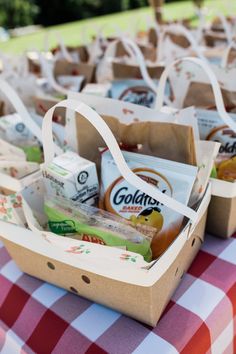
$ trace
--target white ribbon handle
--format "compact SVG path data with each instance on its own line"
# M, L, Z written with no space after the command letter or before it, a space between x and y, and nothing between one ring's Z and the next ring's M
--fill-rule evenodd
M221 118L227 126L231 129L236 132L236 122L233 121L227 112L226 112L222 95L220 87L216 77L210 66L207 62L203 61L198 58L187 57L185 58L181 58L176 60L166 67L164 71L161 76L157 92L157 98L155 108L158 111L160 111L163 105L164 97L165 86L169 75L171 71L175 66L177 64L181 62L188 62L193 63L201 67L206 74L210 82L211 86L213 90L217 111Z
M204 29L206 24L205 15L204 10L201 8L196 7L196 13L199 19L199 22L196 33L196 39L197 43L200 43L202 41Z
M186 37L186 38L190 43L192 50L196 53L199 58L205 61L206 61L206 59L202 53L197 42L191 32L181 24L170 24L172 25L165 26L163 31L160 34L158 42L157 51L157 61L160 62L163 60L163 44L166 34L171 33L176 34L180 34Z
M118 37L120 38L116 39L109 43L104 53L104 57L105 63L110 58L114 58L115 54L115 51L118 43L121 42L124 46L126 50L130 57L134 60L136 59L136 57L132 50L130 49L129 45L127 45L124 41L124 37Z
M54 77L53 70L54 63L49 63L45 57L39 52L38 52L40 64L41 66L43 75L47 78L49 83L54 90L64 95L68 96L70 92L69 90L58 84Z
M105 29L109 28L109 29L112 34L113 31L113 35L116 37L120 37L122 32L121 27L116 24L117 23L113 23L107 22L107 23L101 26L98 30L98 37L101 38L105 38L104 31Z
M0 79L0 90L7 98L13 106L17 113L19 114L23 121L25 125L37 139L41 142L42 142L42 135L40 127L35 123L29 113L24 104L16 92L6 81L1 78Z
M50 31L46 33L45 36L44 42L45 52L48 52L49 50L49 36L53 34L56 38L58 42L59 46L60 49L65 60L69 62L73 62L73 59L68 51L66 47L63 39L59 32L56 32Z
M224 52L221 63L221 67L225 69L226 67L227 69L229 58L229 56L232 49L236 49L236 41L234 40L232 40L230 44L226 50Z
M149 87L154 91L156 91L156 86L149 74L146 66L145 59L140 49L136 44L135 42L130 39L126 38L122 38L121 40L124 45L125 45L125 48L129 46L135 55L136 58L139 66L140 68L141 74L144 80Z
M48 110L44 117L43 122L42 130L44 154L45 154L45 165L49 164L54 159L54 146L52 136L52 118L54 111L57 107L64 107L72 110L78 113L88 120L97 130L105 142L110 151L113 158L121 174L127 182L151 197L159 201L171 209L189 218L195 223L197 220L197 214L194 210L164 194L151 185L144 181L130 170L122 154L118 144L110 129L103 119L99 116L97 112L83 103L76 100L63 100Z
M226 18L222 13L218 13L217 15L219 18L222 24L226 37L228 44L230 44L231 43L233 38L230 27Z
M110 43L104 55L104 59L105 63L108 58L109 58L119 42L121 42L124 46L128 53L131 53L131 57L133 57L137 61L140 68L141 74L144 80L149 87L155 92L156 90L156 86L154 82L150 76L147 69L144 57L141 51L134 41L128 38L124 38L122 37Z

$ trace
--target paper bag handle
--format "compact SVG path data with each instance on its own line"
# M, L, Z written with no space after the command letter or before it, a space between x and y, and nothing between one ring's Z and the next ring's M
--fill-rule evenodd
M122 154L118 144L110 129L103 119L99 116L97 112L83 103L76 100L71 100L67 99L60 102L48 110L44 117L42 127L43 145L45 157L45 165L49 164L54 159L54 146L52 136L52 119L54 111L57 107L64 107L73 110L81 115L91 123L102 137L110 151L119 171L126 181L149 196L159 201L171 209L176 211L192 220L193 222L197 222L197 214L194 210L164 194L143 180L131 171L126 162Z
M231 128L232 130L236 132L236 122L233 121L225 109L224 103L221 91L218 81L214 73L208 63L198 58L187 57L185 58L181 58L176 60L166 67L164 71L161 76L157 93L157 98L155 108L158 111L160 111L163 105L164 97L165 86L169 75L171 70L178 64L182 62L191 62L201 67L206 74L210 82L214 95L217 110L221 118L227 126Z
M1 78L0 79L0 91L5 95L12 105L17 113L19 114L23 121L25 125L37 139L41 142L42 142L42 133L40 128L33 120L29 113L24 104L16 92L6 81Z
M45 52L48 52L49 50L49 38L51 35L55 35L53 36L56 37L57 41L58 41L59 47L65 60L69 62L73 62L73 60L69 52L66 47L63 39L59 32L55 31L50 31L45 34L44 44Z
M38 52L40 64L42 69L42 71L45 77L48 79L49 83L54 90L64 95L68 96L68 95L70 91L65 88L59 84L57 82L54 77L53 72L53 65L50 65L47 60L42 54L43 53Z
M121 37L121 38L115 40L109 44L104 55L104 59L108 58L109 57L112 50L117 46L118 42L122 42L124 46L128 53L131 53L131 57L135 58L137 61L140 68L141 74L144 80L150 88L154 91L156 91L156 86L154 82L150 76L147 69L144 57L141 51L134 41L128 38Z
M104 38L106 39L106 37L104 33L105 29L109 28L111 31L109 32L113 32L115 37L120 37L122 32L121 27L115 23L107 22L106 23L99 27L98 30L98 34L97 36L99 39Z
M170 24L172 25L165 26L163 30L160 34L157 49L157 61L160 62L163 60L163 45L164 39L167 33L180 34L181 34L186 37L186 38L190 43L192 48L199 58L200 58L205 61L206 61L206 59L202 53L197 42L191 32L184 27L183 25L179 24Z
M230 44L233 38L233 36L232 36L230 27L226 18L222 13L218 13L217 15L221 22L225 33L226 34L226 38L229 45Z
M203 37L204 29L206 23L205 14L203 9L196 6L195 7L195 11L198 17L199 21L195 36L197 43L200 43Z

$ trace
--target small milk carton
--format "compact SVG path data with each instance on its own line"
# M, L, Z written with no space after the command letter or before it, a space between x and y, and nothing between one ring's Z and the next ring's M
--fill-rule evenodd
M52 163L42 168L43 179L47 194L61 196L65 198L95 206L98 200L98 195L99 187L97 173L95 163L94 163L79 156L73 152L65 152L65 153L55 158Z

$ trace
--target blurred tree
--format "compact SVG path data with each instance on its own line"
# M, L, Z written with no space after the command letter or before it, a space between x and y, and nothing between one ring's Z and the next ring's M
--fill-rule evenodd
M62 23L76 20L85 18L107 14L144 6L148 6L148 0L93 0L36 0L37 5L40 7L40 12L38 18L38 22L44 25L49 25Z
M130 9L137 8L141 7L148 6L148 0L122 0L121 3L121 7L122 11L124 11Z
M102 15L105 11L106 7L108 12L112 12L116 10L116 6L112 6L111 1L107 0L49 0L36 0L37 4L40 8L40 12L38 18L38 22L44 25L50 25L63 23L77 20L89 17ZM114 10L112 11L111 7L114 7ZM116 0L115 4L118 2Z
M143 7L148 5L148 1L146 0L129 0L129 7L130 9L135 8Z
M204 3L204 0L193 0L194 4L198 7L200 8L203 7Z
M20 26L24 26L29 25L34 23L34 20L39 10L38 6L35 4L34 0L0 0L0 25L7 28L12 28Z
M144 6L148 6L148 0L0 0L0 25L10 28L20 26L28 25L35 22L46 26L68 22L90 17L97 16Z

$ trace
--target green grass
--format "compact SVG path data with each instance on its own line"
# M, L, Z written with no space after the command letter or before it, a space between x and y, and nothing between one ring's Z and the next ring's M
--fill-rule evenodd
M127 11L123 13L114 14L90 19L68 23L43 29L36 33L16 38L11 39L8 41L0 44L0 51L12 53L22 53L23 51L35 49L44 49L45 35L51 31L59 31L64 40L67 45L76 45L88 42L91 37L97 33L99 28L104 26L104 35L110 35L114 34L116 30L116 26L127 32L133 31L137 28L144 29L149 25L153 14L151 8L143 8L137 10ZM164 14L166 19L178 19L184 17L192 17L194 14L193 6L191 1L177 1L171 4L166 4L164 8ZM210 11L210 16L219 12L226 13L236 13L236 0L231 0L207 0L206 5ZM52 35L50 35L49 40L50 47L51 47L57 44L56 38ZM226 7L228 3L228 8Z

